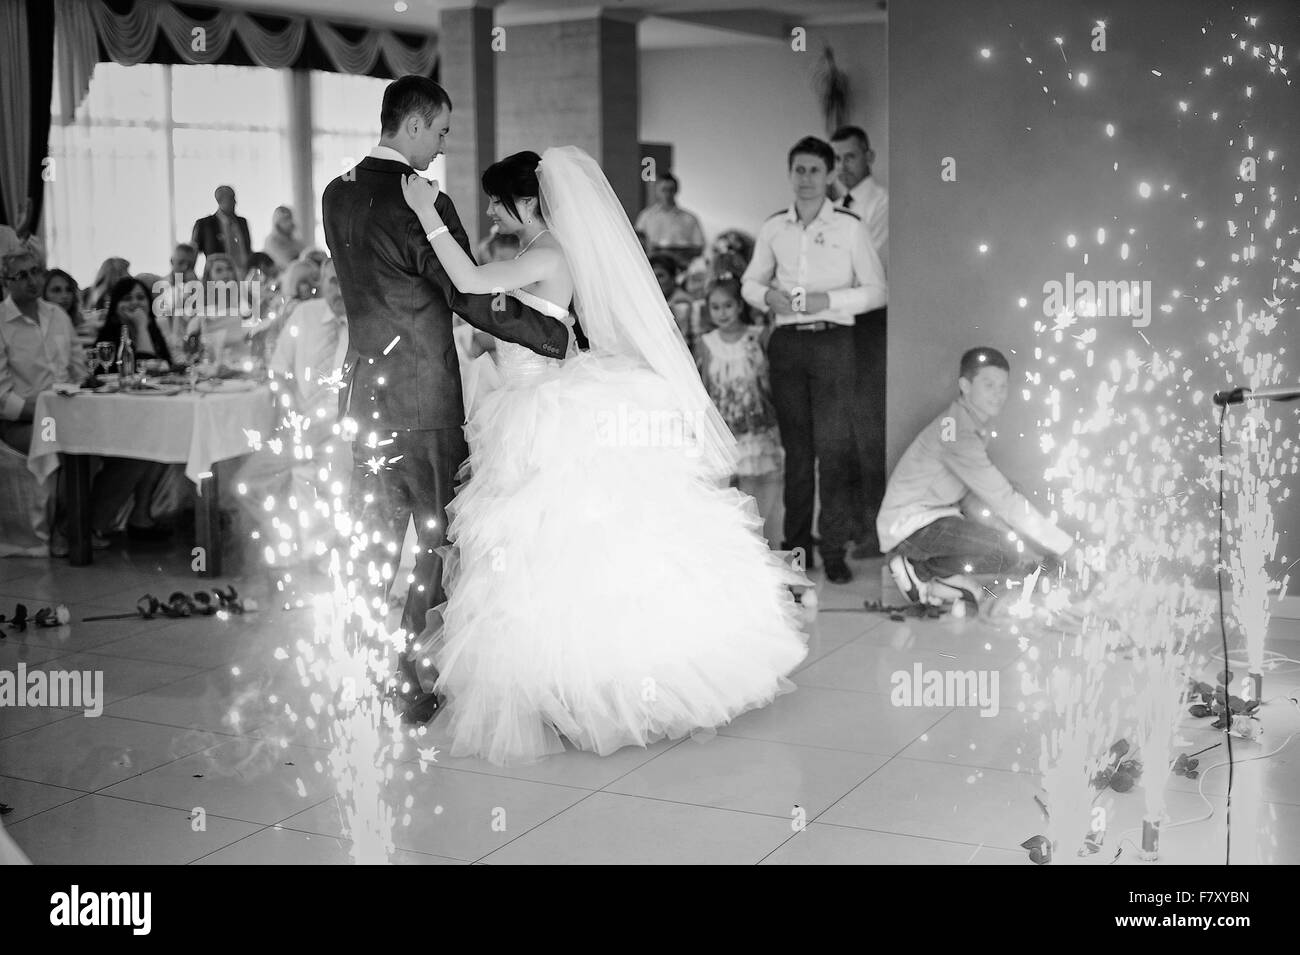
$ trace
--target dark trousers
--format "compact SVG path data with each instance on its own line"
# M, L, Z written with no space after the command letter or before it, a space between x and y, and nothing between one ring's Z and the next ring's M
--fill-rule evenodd
M456 475L469 453L462 427L441 429L380 432L392 436L393 443L376 448L354 443L354 468L351 492L352 514L359 514L368 535L379 530L382 541L372 545L366 557L380 566L389 561L395 574L409 519L414 518L419 550L401 621L410 639L424 630L426 612L446 599L443 587L443 560L439 549L446 545L447 505L454 496ZM366 462L379 456L389 461L376 473ZM388 550L389 543L396 543L396 551Z
M852 539L857 543L874 545L876 541L876 517L886 489L886 379L887 357L887 309L883 308L856 316L853 337L856 373L852 417L857 450L856 466L852 479Z
M1016 544L1008 539L1006 531L964 517L942 517L915 532L899 544L894 551L911 561L919 578L925 580L957 574L1005 574L1028 575L1037 566L1045 562L1041 554L1027 544L1023 553L1017 551ZM1055 558L1047 558L1046 563L1055 566Z
M129 500L134 500L138 510L147 510L160 483L167 475L168 465L150 461L127 458L105 457L92 485L91 494L91 528L98 533L106 533L112 530L121 512ZM34 423L6 422L0 425L0 440L21 453L29 455ZM56 488L54 527L59 533L66 533L64 526L66 515L66 490L61 467Z
M843 558L850 535L852 518L851 478L856 456L852 417L855 374L852 330L849 326L821 331L799 331L785 325L773 331L768 354L774 403L786 456L784 497L785 513L784 530L785 548L802 547L811 553L814 500L820 479L820 552L824 559Z

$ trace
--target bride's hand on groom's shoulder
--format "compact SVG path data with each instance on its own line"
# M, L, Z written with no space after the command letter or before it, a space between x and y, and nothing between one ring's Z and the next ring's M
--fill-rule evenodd
M436 216L435 202L440 190L437 182L413 173L404 177L402 187L405 200L413 211L423 219L429 216Z

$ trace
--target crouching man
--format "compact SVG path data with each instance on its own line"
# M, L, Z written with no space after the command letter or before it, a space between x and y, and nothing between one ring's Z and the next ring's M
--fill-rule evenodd
M913 602L927 604L963 598L977 605L981 587L966 574L1027 574L1049 554L1059 558L1070 549L1074 540L1019 494L988 457L989 422L1001 412L1008 394L1009 362L1000 352L987 347L968 350L961 359L957 399L917 435L892 472L877 520L879 540L900 591Z

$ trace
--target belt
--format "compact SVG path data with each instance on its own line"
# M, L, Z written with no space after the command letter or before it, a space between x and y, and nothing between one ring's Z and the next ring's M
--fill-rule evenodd
M852 327L835 322L821 321L812 321L814 322L793 323L777 326L777 330L787 329L806 332L818 332L837 329L848 329Z

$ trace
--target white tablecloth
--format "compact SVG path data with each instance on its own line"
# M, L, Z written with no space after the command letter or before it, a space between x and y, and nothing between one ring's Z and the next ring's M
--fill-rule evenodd
M196 483L212 470L213 463L251 452L246 429L266 436L271 429L273 406L269 387L260 386L250 391L226 394L185 393L172 396L112 395L79 394L65 397L44 391L37 399L28 469L42 481L58 468L58 452L143 459L165 463L184 463L186 476ZM53 432L44 425L52 418Z

